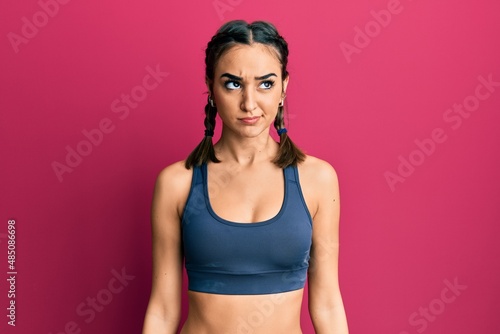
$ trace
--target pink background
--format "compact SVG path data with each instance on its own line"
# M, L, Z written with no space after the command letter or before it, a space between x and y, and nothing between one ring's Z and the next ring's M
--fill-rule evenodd
M351 333L401 334L426 333L498 333L500 200L499 157L500 88L499 1L491 1L325 1L208 0L204 1L76 1L3 1L0 5L1 20L0 161L0 269L0 332L5 333L139 333L150 292L151 264L149 212L155 177L163 167L186 156L203 137L204 77L204 47L217 28L227 19L264 19L274 22L290 44L289 134L308 153L329 161L338 170L342 196L340 278ZM17 236L16 327L7 326L7 219L16 219ZM66 165L67 148L85 153L58 177L53 168L54 162ZM313 333L305 302L301 319L305 333ZM147 74L158 67L161 73L156 81ZM461 114L447 109L466 103ZM133 96L129 106L121 100L122 94ZM94 145L85 139L85 130L93 134ZM96 298L96 312L87 304Z

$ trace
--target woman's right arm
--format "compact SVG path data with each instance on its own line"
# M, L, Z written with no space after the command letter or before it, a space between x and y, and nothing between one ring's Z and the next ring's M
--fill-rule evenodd
M159 333L172 334L176 333L179 325L181 314L182 261L181 238L181 209L189 191L190 179L186 179L191 173L178 163L164 169L159 175L156 182L151 211L153 268L152 273L152 285L151 294L144 321L143 334L155 334Z

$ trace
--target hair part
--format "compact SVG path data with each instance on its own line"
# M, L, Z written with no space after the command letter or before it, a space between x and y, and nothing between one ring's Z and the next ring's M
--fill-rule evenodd
M185 167L188 169L209 162L219 163L220 161L216 156L213 144L212 137L216 122L215 118L217 113L216 105L212 107L210 102L214 79L215 71L218 62L223 55L234 46L239 44L250 45L254 43L259 43L270 47L274 50L281 65L281 72L282 80L288 77L287 65L288 61L288 45L284 38L280 35L274 25L268 22L262 21L256 21L251 23L241 20L234 20L226 23L221 27L208 43L205 52L205 75L207 84L209 88L209 95L207 103L205 107L205 137L200 143L191 153L185 161ZM281 134L277 156L273 159L273 163L282 168L292 165L296 165L305 160L305 155L292 141L286 132ZM285 128L284 119L284 107L280 104L274 124L275 129L278 130Z

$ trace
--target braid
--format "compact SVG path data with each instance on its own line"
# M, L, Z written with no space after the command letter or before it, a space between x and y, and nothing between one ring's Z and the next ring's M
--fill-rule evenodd
M283 128L284 128L284 110L283 106L279 106L277 115L274 121L274 126L277 131ZM281 135L280 138L281 140Z
M214 150L212 138L216 123L216 117L217 111L216 107L211 107L210 103L207 103L205 107L205 118L204 122L205 128L205 136L198 146L194 149L188 157L185 162L185 167L189 169L194 166L198 166L209 161L216 163L221 162L217 158Z
M207 103L205 107L205 119L204 121L205 129L210 132L213 133L216 123L216 118L217 110L215 107L211 107L210 103Z
M280 138L279 146L277 155L273 161L275 164L281 168L284 168L290 165L296 165L301 162L305 161L305 155L292 141L288 135L286 131L281 133ZM278 108L278 112L275 119L274 124L275 129L278 130L285 128L284 119L284 108L282 104Z

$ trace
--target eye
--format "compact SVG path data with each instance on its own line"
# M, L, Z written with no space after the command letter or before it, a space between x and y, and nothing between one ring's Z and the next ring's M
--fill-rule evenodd
M235 81L234 81L229 80L225 82L225 87L230 90L235 90L240 88L241 86L239 82Z
M260 86L262 88L268 90L266 89L271 89L273 87L274 83L275 82L271 80L267 80L267 81L262 82Z

